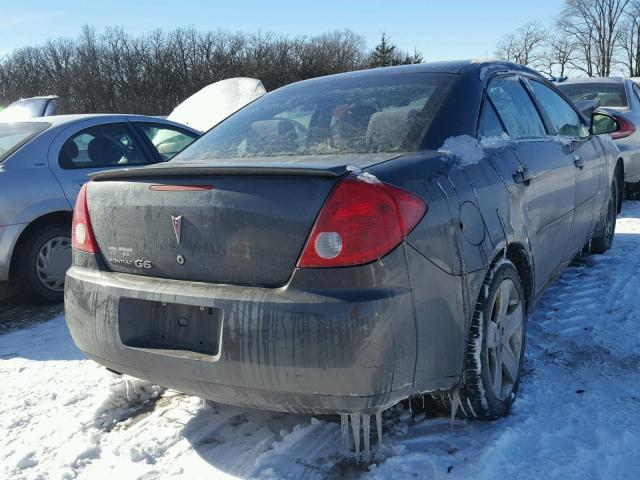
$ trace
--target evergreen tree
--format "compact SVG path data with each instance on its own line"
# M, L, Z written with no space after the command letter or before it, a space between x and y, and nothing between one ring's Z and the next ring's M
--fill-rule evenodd
M412 55L398 49L396 45L392 44L386 34L387 33L382 33L381 40L369 57L369 68L392 66L421 63L423 62L423 57L421 53L415 50Z

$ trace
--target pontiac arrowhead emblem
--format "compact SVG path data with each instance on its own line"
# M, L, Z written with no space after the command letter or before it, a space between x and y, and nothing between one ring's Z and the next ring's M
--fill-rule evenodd
M180 245L181 239L181 227L182 215L176 216L171 215L172 222L173 228L178 245Z

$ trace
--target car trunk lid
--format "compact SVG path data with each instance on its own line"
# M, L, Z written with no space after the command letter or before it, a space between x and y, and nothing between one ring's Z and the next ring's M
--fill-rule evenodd
M398 155L370 156L368 163L361 159L341 163L335 159L313 167L303 163L283 162L263 163L259 161L233 164L181 164L173 162L153 167L106 172L96 175L87 192L90 217L100 252L109 269L113 271L181 280L271 287L283 285L290 277L321 207L338 178L358 168L349 164L354 163L363 166Z

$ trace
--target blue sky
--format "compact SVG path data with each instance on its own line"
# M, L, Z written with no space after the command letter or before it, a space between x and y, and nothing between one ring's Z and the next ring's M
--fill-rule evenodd
M64 36L75 37L83 24L90 24L100 30L108 26L122 27L129 33L141 33L158 28L168 30L178 27L192 26L204 30L224 29L249 32L260 30L293 35L304 35L348 28L365 36L368 46L374 46L383 30L402 48L411 51L415 48L423 52L426 61L459 58L472 58L492 56L495 44L502 35L531 20L538 20L549 25L562 6L562 0L538 0L534 2L507 1L417 0L396 1L362 0L233 1L165 0L112 0L108 1L86 0L0 0L0 52L7 52L17 47L41 43L49 38Z

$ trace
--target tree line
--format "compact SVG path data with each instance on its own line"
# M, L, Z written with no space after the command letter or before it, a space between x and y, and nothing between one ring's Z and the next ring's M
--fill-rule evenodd
M410 54L399 49L383 34L379 45L372 51L367 51L363 37L349 30L330 32L315 36L290 37L261 32L252 34L217 31L202 32L192 28L182 28L167 32L157 30L141 35L133 36L118 28L110 28L100 33L86 25L76 39L62 38L48 41L42 45L19 48L0 58L0 105L25 97L54 94L60 96L62 113L119 112L155 115L166 115L180 102L206 85L226 78L244 76L261 79L268 91L296 81L336 73L372 67L422 62L422 55L417 52Z
M640 76L640 0L565 0L557 17L550 27L545 26L538 22L529 22L515 31L504 36L497 45L495 54L499 58L532 67L549 76L556 78L571 75L590 76L610 76L614 74L620 74L628 76Z

